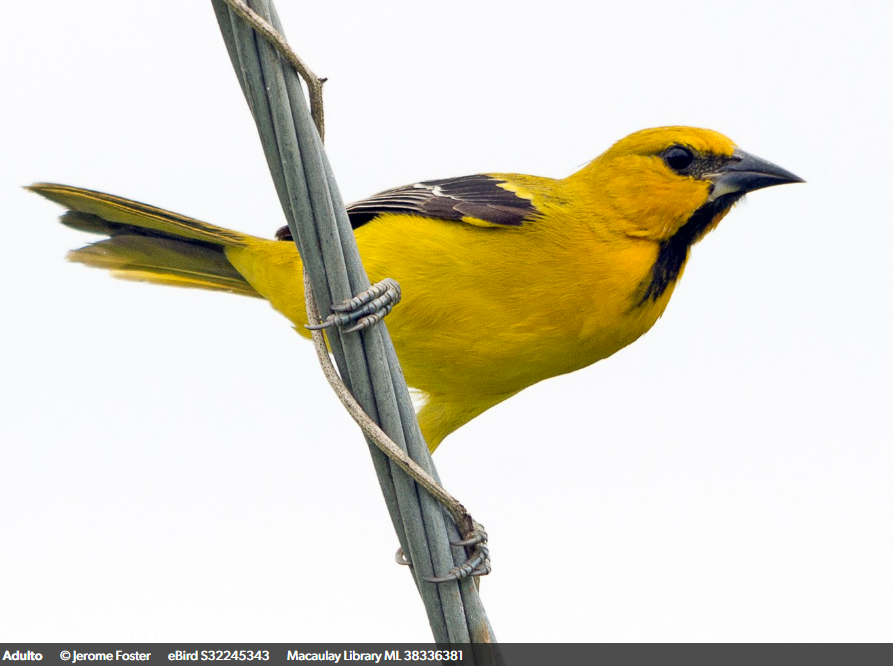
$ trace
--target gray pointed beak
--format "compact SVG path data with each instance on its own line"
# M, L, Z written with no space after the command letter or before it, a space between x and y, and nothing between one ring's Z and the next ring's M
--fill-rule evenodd
M806 182L792 173L772 163L747 153L739 149L735 149L731 158L719 171L705 177L713 182L713 187L708 200L712 201L723 195L733 193L745 193L776 185Z

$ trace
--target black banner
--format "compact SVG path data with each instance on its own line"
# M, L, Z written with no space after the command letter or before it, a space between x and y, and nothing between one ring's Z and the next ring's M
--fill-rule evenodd
M677 664L691 666L774 664L820 666L826 665L893 666L893 644L803 644L523 644L473 645L392 644L261 644L179 643L20 643L0 644L0 666L47 664L77 666L103 664L118 666L135 666L145 664L192 664L217 662L221 664L292 665L303 663L360 665L364 664L423 663L473 664L505 662L509 666L542 666L555 664L664 665Z

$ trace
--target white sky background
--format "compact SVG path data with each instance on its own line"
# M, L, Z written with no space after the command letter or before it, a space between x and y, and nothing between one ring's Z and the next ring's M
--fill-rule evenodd
M500 170L563 177L633 130L672 123L709 127L809 181L754 193L696 249L667 313L647 336L603 363L527 390L450 436L435 458L446 484L489 529L494 568L481 593L501 641L889 641L893 636L893 449L891 433L890 154L892 4L884 2L613 2L278 2L278 8L294 46L327 82L328 151L347 201L415 180ZM35 181L55 181L107 191L267 237L284 223L254 129L208 3L44 0L10 6L4 40L0 198L3 244L0 341L0 640L427 641L431 634L410 576L391 560L397 545L362 438L323 381L310 347L264 302L234 296L124 282L64 261L65 252L92 239L54 223L62 209L17 188Z

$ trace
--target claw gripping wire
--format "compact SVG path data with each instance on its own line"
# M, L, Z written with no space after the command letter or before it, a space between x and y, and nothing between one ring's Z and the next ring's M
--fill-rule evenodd
M322 329L324 328L305 268L304 273L305 297L309 326L319 362L327 379L342 403L355 421L377 447L447 509L463 536L463 540L452 545L473 546L471 555L466 562L453 568L444 576L427 579L434 584L488 574L491 570L488 550L486 544L487 535L482 526L474 520L462 504L449 493L429 474L414 461L369 417L344 384L333 365L329 355ZM381 297L369 294L388 281L384 280L356 297L345 302L341 308L359 299L363 304ZM398 284L395 289L398 300L400 293ZM385 290L394 289L390 284Z
M359 331L370 327L380 322L393 308L401 300L401 289L399 283L391 278L386 278L356 296L332 307L333 313L327 317L325 321L319 324L309 324L305 327L310 330L320 330L334 326L340 328L349 324L354 323L351 327L343 329L345 333Z

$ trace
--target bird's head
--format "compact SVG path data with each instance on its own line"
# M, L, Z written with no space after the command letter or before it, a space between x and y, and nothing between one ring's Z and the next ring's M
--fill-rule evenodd
M674 238L688 246L696 242L715 226L735 203L748 192L774 185L804 181L793 174L771 163L744 152L725 136L710 130L686 127L664 127L639 131L624 138L569 179L593 192L609 208L607 218L617 225L615 230L634 237L646 238L663 243Z

